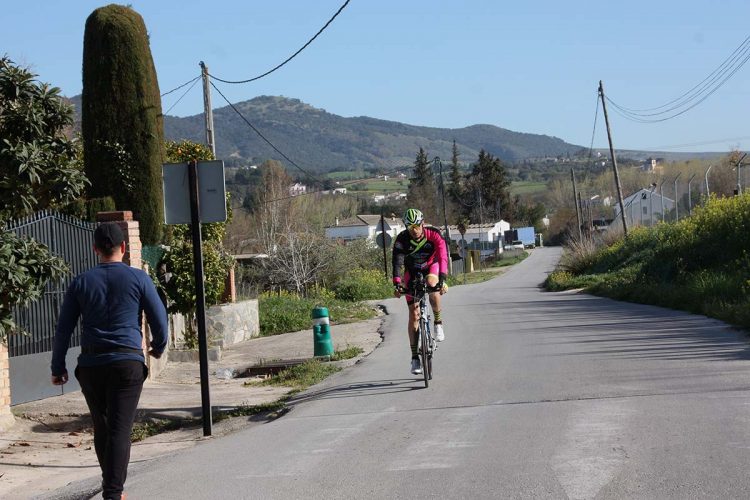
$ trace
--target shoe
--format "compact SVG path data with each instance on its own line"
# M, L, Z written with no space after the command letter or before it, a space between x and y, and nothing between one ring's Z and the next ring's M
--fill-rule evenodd
M411 361L411 373L415 375L423 374L422 373L422 368L421 363L419 358L412 358Z
M437 342L441 342L445 340L445 336L442 324L435 324L434 327L434 333L435 333L434 337Z

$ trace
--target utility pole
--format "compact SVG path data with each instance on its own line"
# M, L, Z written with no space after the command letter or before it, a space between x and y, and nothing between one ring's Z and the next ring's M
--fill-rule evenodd
M573 185L574 197L574 204L576 208L576 215L577 219L578 233L579 241L582 241L582 225L580 209L578 201L578 197L576 181L573 169L571 167L571 177Z
M677 181L681 175L682 171L675 177L674 182L675 206L675 221L679 221L678 202L677 185Z
M663 179L659 186L659 191L661 202L661 221L665 223L665 209L663 193L663 185L665 181Z
M388 278L387 255L386 242L386 235L384 219L384 207L381 203L381 212L380 216L381 228L381 234L383 245L383 252L384 274L387 281Z
M478 195L479 203L480 226L479 227L479 236L478 240L479 244L479 257L480 273L483 269L482 262L482 238L483 228L482 230L483 222L482 197L481 192L481 188L480 186Z
M203 61L200 61L201 73L203 82L204 114L206 134L206 142L215 160L216 157L213 117L211 101L209 76L207 67Z
M605 120L611 157L613 164L614 174L618 196L618 200L621 207L621 216L625 238L628 236L628 230L624 210L625 210L620 179L613 146L610 127L606 105L606 101L602 81L600 80L598 89L602 104Z
M741 175L741 168L742 162L747 155L747 153L745 153L737 162L737 167L736 165L737 173L737 185L736 192L737 196L742 194Z
M439 165L440 187L442 199L442 204L444 219L444 225L445 229L444 234L444 238L449 266L449 270L450 274L453 274L453 264L450 258L450 234L447 219L446 201L445 192L442 163L439 157L436 156L434 160Z
M709 183L709 177L708 179L709 173L710 171L713 166L714 165L710 165L706 171L705 176L706 196L709 197L710 197Z

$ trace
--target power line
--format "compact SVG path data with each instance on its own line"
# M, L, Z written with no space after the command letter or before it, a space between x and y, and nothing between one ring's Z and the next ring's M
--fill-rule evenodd
M736 137L730 138L696 142L672 145L667 145L644 148L646 150L657 151L659 150L676 149L687 147L707 145L721 143L740 141L749 140L750 136L745 136L743 137Z
M162 94L161 95L160 97L163 97L172 93L196 81L201 78L201 74L196 77L188 81L169 91Z
M163 113L163 115L167 115L185 96L189 93L196 84L198 82L199 78L197 78L192 81L192 85L184 92L176 102L172 104L172 105L168 110Z
M298 165L272 143L254 126L250 122L226 97L213 82L210 82L212 87L215 89L228 104L240 117L256 134L292 165L309 177L314 178L312 174Z
M703 102L720 88L745 65L750 58L750 36L744 43L735 52L731 59L731 65L725 67L720 71L716 70L704 80L711 79L708 83L694 87L702 87L698 91L678 104L662 111L655 113L642 113L633 111L620 105L606 96L607 101L612 104L616 112L626 119L639 123L655 123L665 121L680 116ZM667 114L687 105L698 99L687 107L662 118L653 118L651 117Z
M289 62L299 54L317 38L333 21L343 10L351 0L346 0L342 6L338 10L312 38L293 54L281 63L264 73L255 77L246 80L234 81L225 80L210 74L212 78L218 81L229 84L239 84L248 83L262 78L276 71Z
M640 109L622 108L623 110L635 113L654 111L664 108L679 101L691 93L702 85L717 73L721 71L724 66L731 62L733 63L736 59L737 55L743 48L747 49L746 45L750 42L750 35L734 50L734 52L726 59L711 73L699 83L678 97L660 106L650 108Z

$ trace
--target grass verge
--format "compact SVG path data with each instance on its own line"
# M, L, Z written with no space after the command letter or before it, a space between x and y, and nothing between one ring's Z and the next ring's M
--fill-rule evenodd
M247 385L263 385L280 386L292 388L290 394L294 394L320 382L330 375L341 370L339 367L316 360L309 360L301 364L290 367L264 380L252 380L244 383Z

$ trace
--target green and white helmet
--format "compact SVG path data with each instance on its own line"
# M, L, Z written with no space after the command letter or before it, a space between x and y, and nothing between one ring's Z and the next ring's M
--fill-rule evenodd
M404 223L407 227L411 225L417 225L422 224L424 218L421 210L411 208L406 210L404 214L402 219Z

